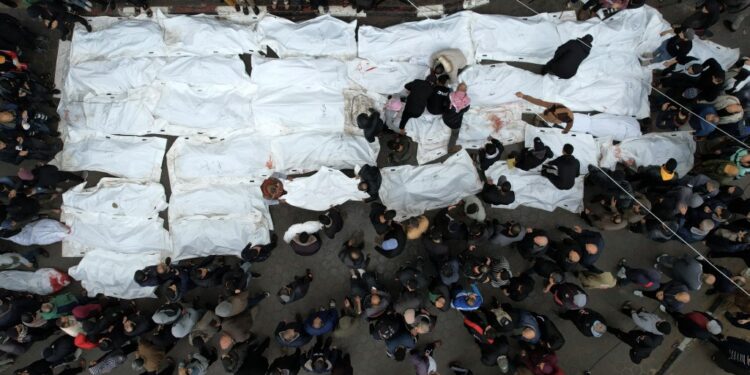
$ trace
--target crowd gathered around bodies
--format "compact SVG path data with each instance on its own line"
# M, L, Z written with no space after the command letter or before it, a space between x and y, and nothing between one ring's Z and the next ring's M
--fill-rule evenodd
M654 128L671 130L689 127L701 143L695 168L685 176L678 175L675 158L653 166L618 165L613 171L591 166L586 177L589 200L578 224L539 229L534 224L494 219L490 206L511 205L516 199L510 183L503 178L494 182L482 173L501 159L524 171L538 170L557 190L571 189L581 170L572 145L553 151L538 138L527 148L511 152L492 137L472 157L484 184L480 193L432 213L396 222L396 213L379 202L380 170L367 165L356 171L360 189L368 194L369 218L378 237L371 243L358 230L336 251L349 280L349 293L336 296L305 316L282 317L273 331L253 325L263 303L291 304L304 298L316 278L311 270L301 270L274 294L254 288L252 264L272 261L278 238L274 233L269 244L248 244L238 259L218 255L173 262L167 258L132 275L138 285L154 287L163 304L154 310L143 309L137 302L101 296L91 297L65 290L72 281L62 270L38 269L37 257L49 257L47 250L37 247L39 227L58 226L56 201L62 191L87 178L46 164L60 150L53 99L58 92L44 75L35 74L28 64L30 55L45 52L46 39L35 35L9 15L0 15L0 149L5 163L32 165L0 180L3 192L1 237L29 249L0 252L0 281L14 279L29 283L29 290L3 290L0 300L0 365L9 368L17 357L42 354L30 364L15 370L16 375L105 374L126 363L133 353L133 370L145 374L205 374L216 360L228 374L354 373L350 357L336 340L351 334L367 334L384 345L386 357L411 363L418 375L436 374L441 340L429 342L420 337L433 331L441 314L461 314L466 331L474 339L477 362L449 364L455 374L471 374L470 367L497 366L499 373L564 374L565 360L555 354L567 341L555 325L571 324L592 340L610 334L628 346L630 360L637 365L670 336L681 335L715 346L714 362L733 375L750 373L750 342L725 333L724 321L740 329L750 329L750 298L745 290L746 275L711 263L717 258L740 258L750 267L750 204L736 183L750 168L750 152L725 134L744 140L750 97L750 60L743 58L727 72L715 60L697 61L687 57L693 36L710 37L709 27L718 21L717 11L742 12L742 1L706 1L652 54L642 57L644 64L664 64L656 73L658 87L671 95L652 97ZM471 88L456 78L467 61L457 49L434 53L429 76L406 83L407 96L391 98L385 108L360 115L357 122L369 141L387 137L389 165L405 163L404 154L412 145L405 131L406 122L427 112L440 116L451 131L448 154L462 150L455 143L471 101ZM608 250L603 231L631 231L658 242L675 241L705 245L709 250L699 257L686 250L683 256L654 255L654 264L636 264L622 258L615 269L607 269L597 261ZM313 256L348 226L340 210L333 206L315 221L292 225L282 238L299 256ZM76 13L91 8L91 2L42 2L29 7L29 13L67 37L74 22L88 23ZM562 44L543 72L570 79L589 52L591 35ZM636 328L612 325L588 303L609 288L629 288L634 296L620 307ZM518 98L543 107L538 124L575 131L575 114L562 103L552 103L518 92ZM686 306L698 292L723 298L730 306L721 318L708 311L690 311ZM582 10L607 16L643 1L585 1ZM284 203L283 180L273 177L262 183L262 194L270 203ZM516 305L533 294L548 294L553 313L545 314ZM368 264L374 256L399 260L392 276L398 287ZM170 349L185 338L192 349L188 358L170 358ZM215 290L218 301L203 301L190 297L193 289ZM401 256L409 240L420 246L420 255L411 260ZM270 360L263 354L272 343L286 349L286 355ZM650 312L639 298L658 300L658 309ZM504 254L517 251L524 263L511 264ZM741 12L728 25L735 30L745 14ZM104 354L93 360L85 353L95 348ZM41 352L33 343L50 339ZM237 5L256 8L252 1ZM46 270L41 277L28 276Z

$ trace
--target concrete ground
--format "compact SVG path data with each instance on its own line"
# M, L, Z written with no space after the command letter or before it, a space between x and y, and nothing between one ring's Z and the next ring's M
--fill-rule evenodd
M264 275L250 288L256 291L267 290L273 293L307 268L313 269L315 279L307 298L288 306L283 306L272 297L261 303L256 333L268 336L279 320L293 318L296 313L306 314L309 310L325 304L331 296L340 300L348 292L348 272L335 256L343 243L354 231L363 230L368 241L374 237L367 215L369 209L365 204L349 202L341 207L345 215L345 229L333 240L325 240L323 249L313 257L297 257L283 241L268 261L255 265L253 270ZM675 330L649 358L636 366L629 361L627 347L609 335L599 339L584 338L571 324L556 317L551 297L537 292L518 306L551 316L568 341L558 354L566 374L579 374L588 369L593 374L654 374L660 369L682 337ZM420 345L441 338L444 344L435 354L441 374L449 374L447 363L458 359L479 375L498 374L497 369L485 367L479 362L479 352L461 323L461 315L454 311L440 313L436 331L420 339ZM679 255L690 252L685 246L675 242L662 244L649 241L642 236L625 231L604 233L607 245L599 264L602 269L613 270L619 258L627 257L633 265L649 266L660 253ZM370 338L363 323L352 336L336 341L336 345L351 354L356 375L391 374L410 374L414 371L407 362L398 363L385 357L383 344ZM617 310L624 300L630 300L652 311L658 310L655 301L639 299L631 294L632 288L619 288L603 291L590 291L590 307L605 315L610 325L629 330L634 325ZM559 225L585 224L578 216L560 210L550 213L534 209L520 208L515 210L490 209L489 216L503 220L515 220L531 226L552 230ZM666 374L719 374L723 373L710 362L711 346L693 343L676 361ZM392 276L401 263L416 258L421 252L418 242L412 242L399 258L388 260L369 249L372 256L371 267L383 274L389 285L396 286ZM291 224L317 218L318 214L286 206L273 206L271 212L277 232L282 234ZM496 1L474 10L484 13L530 16L535 12L513 0ZM720 25L714 27L714 42L748 51L747 22L744 29L736 33L729 33ZM414 19L414 14L402 9L389 14L384 11L367 18L359 18L359 22L383 26ZM678 4L672 1L664 1L662 10L668 20L678 23L691 12L691 0ZM512 249L483 246L477 252L484 254L502 254L510 260L514 272L520 272L529 266ZM54 42L48 53L25 57L37 72L54 72L55 48ZM40 260L41 266L65 269L77 263L78 258L60 258L60 246L51 246L52 258ZM536 0L526 5L539 12L564 10L565 1ZM705 310L714 301L700 291L693 294L694 300L687 306L688 310ZM159 0L153 5L193 6L204 10L217 4L186 0L181 1ZM37 342L10 370L36 360L45 344ZM190 351L186 342L181 342L169 354L180 360ZM187 300L199 295L202 302L210 302L217 297L209 291L194 291ZM744 268L743 264L722 259L716 262L738 272ZM271 361L282 352L274 343L265 354ZM482 287L484 297L499 296L498 290ZM115 374L133 373L128 363L115 370ZM138 302L146 309L154 308L157 303L154 299ZM10 174L17 170L11 166L0 164L0 172ZM94 351L82 355L89 360L97 359L101 353ZM210 369L210 374L222 374L223 370L216 364ZM44 32L39 25L26 20L36 31ZM400 6L396 0L388 0L384 5ZM14 244L3 244L5 250L15 249ZM92 174L89 183L94 185L97 175ZM748 337L744 332L730 332L734 335ZM748 181L742 180L739 184L747 188ZM166 174L161 181L167 186ZM416 1L420 5L432 2ZM20 11L9 11L17 16Z

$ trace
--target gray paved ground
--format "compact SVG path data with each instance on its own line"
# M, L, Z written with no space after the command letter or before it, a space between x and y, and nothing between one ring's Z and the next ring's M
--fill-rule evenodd
M324 249L314 256L306 258L298 257L282 242L269 260L253 269L263 275L251 289L274 292L296 274L301 274L310 267L316 275L308 297L285 308L272 298L262 302L257 327L258 334L268 335L280 319L292 319L295 313L305 314L311 309L324 304L331 297L342 298L348 289L348 272L335 256L344 240L354 231L364 228L366 239L372 239L374 234L367 219L368 206L360 203L348 203L343 206L346 227L334 240L326 240ZM566 337L567 343L559 353L562 366L568 374L579 374L588 369L594 374L653 374L658 370L682 337L677 332L670 335L662 346L638 367L629 362L626 347L609 335L599 339L584 338L571 324L556 318L550 296L537 292L519 306L550 315ZM498 374L497 370L480 365L478 350L462 326L460 313L453 311L440 314L436 330L419 341L424 344L440 337L444 344L435 355L442 374L448 374L447 363L455 359L471 366L477 375ZM628 232L610 232L605 234L607 245L599 265L606 270L614 268L619 257L628 257L633 265L651 265L655 257L660 253L681 254L689 250L676 243L659 244ZM339 347L351 353L356 375L413 374L409 363L397 363L385 357L383 344L368 337L366 325L362 325L354 335L335 342ZM603 291L591 291L590 307L604 314L612 325L624 329L632 328L627 318L616 310L624 300L631 299L653 311L658 307L654 301L637 300L626 288ZM551 229L558 225L584 224L577 216L560 210L551 213L522 208L514 210L490 210L490 216L504 220L513 219L532 226ZM711 347L693 343L668 372L672 374L718 374L723 373L710 363ZM317 214L294 208L275 206L271 210L277 233L283 233L290 224L316 218ZM420 253L417 243L410 243L406 252L396 259L387 260L372 251L372 267L390 279L401 262L415 258ZM475 11L521 16L532 15L532 11L511 0L501 0L480 8ZM748 51L747 22L745 29L731 35L720 26L714 28L716 42ZM692 2L677 3L668 0L662 10L670 21L678 22L689 13ZM519 272L528 266L513 250L486 246L479 249L479 253L502 254L508 257L515 271ZM31 57L32 67L40 72L52 72L54 68L55 45L46 55ZM77 263L77 258L60 258L59 246L52 246L52 258L40 260L41 265L66 268ZM563 1L535 0L529 6L538 11L560 11L565 6ZM711 300L698 291L688 309L705 309L711 304ZM17 363L23 365L36 359L44 345L37 343ZM405 17L389 17L385 15L364 22L382 25L405 21ZM169 354L179 359L188 352L187 344L182 342ZM271 360L281 353L273 343L266 354ZM738 272L741 264L724 261L718 263ZM187 0L179 2L164 0L155 4L189 4L198 2ZM129 364L116 370L115 374L132 373ZM486 298L499 294L496 290L482 288ZM16 170L0 164L0 173L12 173ZM216 296L203 291L201 301L209 301ZM85 359L96 359L100 353L92 352L84 354ZM216 365L211 368L211 374L222 374L222 370ZM143 307L152 308L156 301L142 301ZM3 249L13 249L13 245L3 244ZM731 332L736 335L747 336L744 332ZM739 181L744 188L748 181ZM165 175L162 182L168 184Z

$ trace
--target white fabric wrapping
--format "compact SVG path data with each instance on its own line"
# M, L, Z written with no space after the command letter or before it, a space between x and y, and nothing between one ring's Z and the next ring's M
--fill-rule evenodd
M497 181L500 176L505 176L515 194L515 200L511 205L493 206L498 208L513 209L522 206L536 208L552 212L559 207L574 213L580 212L583 208L584 180L583 176L577 178L573 188L568 190L559 190L546 178L540 175L538 171L524 171L517 168L509 169L505 161L500 161L495 163L485 172L487 177Z
M507 145L522 142L524 139L525 129L527 125L521 118L521 113L522 103L517 102L493 108L470 109L464 116L461 131L457 143L468 149L474 149L481 148L487 141L487 137L492 137L499 140L502 144Z
M172 258L176 260L215 255L232 255L239 256L242 250L248 243L259 244L267 244L270 240L269 227L263 217L241 216L196 216L184 217L170 222L170 230L173 248Z
M578 75L565 81L556 77L538 75L506 64L494 64L492 65L474 65L461 72L460 80L467 83L473 106L480 107L492 107L516 101L515 92L519 92L550 102L560 102L575 111L596 111L622 115L632 115L640 118L649 116L648 96L650 89L650 74L646 69L641 70L642 76L636 80L637 71L630 74L614 75L603 71L588 75ZM603 62L622 56L622 54L601 58Z
M256 218L265 218L268 225L272 225L269 211L262 197L259 183L246 182L234 183L202 183L180 184L172 187L170 199L169 220L173 221L180 218L198 215L208 216L217 215L244 215Z
M290 243L296 235L305 232L309 234L313 234L318 232L322 229L323 225L318 221L308 221L301 223L297 223L290 226L284 234L283 238L285 242Z
M519 101L519 97L514 96L516 92L522 92L527 95L544 99L542 88L542 76L534 73L505 64L493 64L491 65L476 65L467 67L459 76L459 80L467 84L472 103L472 107L494 107L504 104Z
M163 219L156 217L121 216L100 213L81 211L63 206L61 220L71 228L71 233L63 242L63 256L70 257L82 256L89 251L99 248L104 248L126 254L136 255L146 253L168 252L170 247L169 234L164 228Z
M445 207L454 204L466 196L475 194L482 190L482 183L475 167L469 155L465 151L461 151L440 164L431 164L419 166L407 166L389 167L381 169L382 177L382 182L379 194L383 204L397 212L396 220L400 220L421 214L428 210Z
M553 55L557 47L569 40L588 34L593 35L592 54L602 51L625 51L638 54L652 51L659 45L661 32L669 29L669 25L653 7L646 6L618 13L605 21L595 17L583 22L571 21L575 18L572 12L558 13L543 13L530 17L523 18L497 15L486 15L473 13L472 38L476 44L477 60L518 61L545 64ZM498 38L497 35L513 35L513 38Z
M421 64L428 65L427 61L432 54L441 50L452 48L460 49L466 58L468 64L473 64L475 54L470 31L471 27L471 14L467 12L460 12L441 19L428 19L420 21L398 24L384 29L361 25L358 30L358 57L377 62L394 61L409 61L413 59Z
M80 281L82 286L91 298L100 293L112 297L125 299L148 298L155 298L154 291L156 287L141 287L133 279L135 272L148 266L159 264L161 257L156 253L143 253L136 256L100 249L89 251L78 265L71 267L68 272L71 277Z
M370 143L363 137L345 134L323 133L295 133L273 139L272 145L273 163L276 171L292 174L298 174L317 170L324 166L336 169L342 169L353 168L358 165L376 165L379 146L378 142Z
M166 139L152 137L146 138L97 134L92 132L70 131L64 141L64 148L55 158L53 164L66 171L80 171L84 170L104 172L119 177L158 181L161 175L161 167L166 145Z
M267 166L273 163L271 156L271 146L267 139L249 135L239 135L230 138L188 137L178 138L171 147L167 155L167 163L171 185L176 186L180 184L194 182L231 181L244 180L250 177L256 176L261 179L269 176L274 172Z
M230 55L249 53L258 50L257 35L254 30L250 27L216 19L210 16L177 16L161 19L165 34L165 40L169 55L183 55L204 56L213 54ZM161 14L156 14L161 18Z
M51 268L42 268L35 271L19 271L13 270L0 272L0 283L3 289L12 291L29 293L39 295L48 295L57 292L51 283L51 279L56 279L58 284L61 284L67 277L61 272Z
M82 129L109 134L134 135L143 135L161 132L161 128L156 122L153 114L155 106L159 99L159 91L152 87L144 87L130 90L126 92L109 95L97 95L90 93L85 95L82 102L67 102L67 108L69 109L67 118L69 126L76 129ZM71 108L76 105L80 106L83 116L70 116L80 111Z
M13 242L22 246L43 246L53 244L61 241L69 235L69 228L63 224L56 220L50 219L41 219L27 224L22 228L20 232L10 237L3 239Z
M105 28L91 32L82 32L76 31L71 43L70 62L74 64L90 60L109 60L127 57L153 57L166 55L166 46L163 39L163 33L159 24L151 20L126 19L115 23Z
M346 23L327 14L304 22L296 23L283 18L270 15L265 16L257 23L257 30L260 40L259 44L262 48L269 47L275 51L279 57L284 58L296 56L312 56L316 57L325 56L341 58L351 58L357 55L357 46L355 38L356 21Z
M638 137L642 135L639 122L634 118L629 116L614 115L602 113L591 115L580 113L575 113L573 126L570 132L584 133L589 134L595 137L610 137L616 141L621 141L630 138Z
M533 147L534 138L539 137L546 146L550 147L555 157L562 155L562 149L565 144L571 144L574 148L573 156L580 162L580 173L583 175L588 174L588 165L598 165L600 156L600 147L591 135L580 133L574 133L562 134L562 130L554 128L540 128L532 126L526 127L525 142L525 147Z
M157 58L124 58L120 59L84 62L70 66L64 85L66 100L81 100L88 92L100 95L122 93L132 89L151 85L157 79L158 73L165 63L165 59Z
M269 60L257 57L253 62L252 82L259 88L252 102L255 123L259 125L257 130L263 134L272 135L280 135L304 131L343 132L345 123L344 109L345 105L343 92L349 85L346 75L346 66L343 62L333 59L305 59L301 58Z
M423 115L418 118L413 118L408 121L405 129L407 134L414 142L418 143L417 154L417 160L419 164L424 164L447 154L447 146L451 131L451 129L445 125L440 115L433 115L425 111Z
M253 89L248 85L238 85L234 87L226 87L208 86L196 87L181 83L168 83L162 87L162 94L154 109L154 115L168 123L165 128L165 134L180 135L206 134L211 135L224 135L232 131L250 129L253 125L253 111L250 103L253 95Z
M308 177L300 177L290 181L284 181L284 189L288 193L281 197L287 204L301 208L316 211L323 211L337 205L342 204L350 200L357 201L362 201L370 196L365 192L359 191L357 186L360 181L358 178L352 178L348 177L340 171L326 167L322 167L316 173Z
M202 85L216 85L237 86L250 83L250 76L246 73L244 62L237 56L210 55L212 56L197 56L175 57L166 60L165 64L160 70L157 78L163 82L175 82L201 86Z
M63 206L83 211L102 213L112 215L149 217L157 217L159 212L167 208L166 196L163 186L159 183L144 181L136 181L113 178L102 178L95 187L85 188L85 182L73 187L63 194Z
M428 66L424 65L413 64L406 62L381 62L377 63L364 59L357 58L352 60L347 61L347 73L349 78L369 92L387 95L403 92L405 84L414 80L424 78L429 72Z
M650 133L637 138L628 139L616 145L605 145L602 149L602 156L599 165L604 168L614 169L617 163L621 162L634 167L658 165L663 165L669 158L673 158L678 162L676 171L680 176L684 176L693 168L694 156L696 149L696 145L691 131L677 131L679 132L656 133Z
M725 47L711 41L694 38L692 41L692 48L688 55L695 57L702 62L711 58L715 58L724 69L727 70L739 59L740 52L738 48L731 48Z

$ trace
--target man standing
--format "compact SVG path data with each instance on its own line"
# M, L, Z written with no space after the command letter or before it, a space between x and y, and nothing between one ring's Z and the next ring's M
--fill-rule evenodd
M409 119L421 117L426 107L428 98L432 95L432 85L425 80L419 79L415 79L404 86L409 91L403 111L399 127L401 134L405 134L405 127Z
M561 190L570 190L575 185L575 179L580 175L580 162L572 155L574 151L574 147L568 143L563 146L563 155L543 165L541 174L545 177L557 188Z
M442 75L437 78L437 82L432 89L432 93L428 99L426 107L429 113L436 115L442 115L446 111L450 104L448 96L449 96L451 90L446 85L449 78L448 75Z
M467 94L467 85L464 83L460 83L455 92L449 94L448 96L450 104L443 114L442 118L445 125L452 129L448 144L447 150L449 154L455 153L461 150L461 146L456 145L462 123L463 115L470 109L470 99Z

